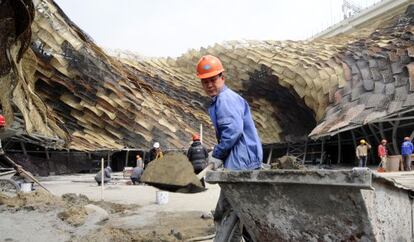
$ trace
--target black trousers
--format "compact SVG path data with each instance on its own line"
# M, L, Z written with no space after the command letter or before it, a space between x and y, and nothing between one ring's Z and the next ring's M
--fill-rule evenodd
M140 180L140 179L134 177L130 177L131 180L134 185L139 184Z

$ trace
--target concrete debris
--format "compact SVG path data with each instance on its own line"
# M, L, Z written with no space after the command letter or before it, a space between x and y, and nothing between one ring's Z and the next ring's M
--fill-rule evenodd
M298 162L296 157L294 156L283 156L281 157L276 159L276 161L273 161L271 164L271 169L298 169L302 170L305 169L305 166L304 166Z
M165 155L161 159L152 161L146 168L141 179L141 181L145 183L156 187L165 190L176 192L190 193L199 192L205 190L200 181L195 174L192 166L188 159L184 154L175 152L170 152Z

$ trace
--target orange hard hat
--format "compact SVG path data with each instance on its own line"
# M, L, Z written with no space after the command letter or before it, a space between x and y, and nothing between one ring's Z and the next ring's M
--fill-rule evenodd
M197 65L197 77L201 79L204 79L212 77L224 72L224 70L221 62L217 57L210 55L209 55L202 56Z
M0 115L0 127L2 127L6 125L6 121L3 115Z
M198 133L194 133L192 136L192 139L193 141L200 140L200 135Z

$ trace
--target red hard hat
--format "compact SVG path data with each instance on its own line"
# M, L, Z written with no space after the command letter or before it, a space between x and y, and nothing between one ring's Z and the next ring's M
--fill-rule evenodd
M200 140L200 135L197 133L196 133L192 135L192 139L193 141Z
M0 127L2 127L6 125L6 121L3 115L0 115Z
M216 57L211 55L207 55L202 57L201 58L197 65L197 76L198 78L203 79L209 78L217 75L223 72L224 70L221 61Z

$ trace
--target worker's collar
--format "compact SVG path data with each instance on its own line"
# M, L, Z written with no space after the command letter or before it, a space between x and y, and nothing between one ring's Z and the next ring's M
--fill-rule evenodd
M218 95L215 96L211 98L212 103L214 103L217 99L218 96L223 92L229 88L225 85L224 85L219 92Z

